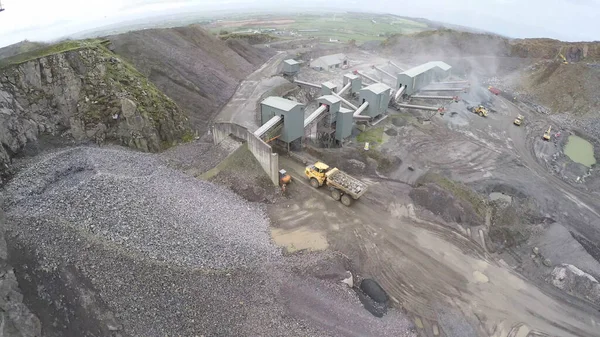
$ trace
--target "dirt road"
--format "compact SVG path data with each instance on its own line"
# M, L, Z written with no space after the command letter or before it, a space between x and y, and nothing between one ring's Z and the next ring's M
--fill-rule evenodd
M257 106L263 94L270 90L288 82L282 77L276 76L280 64L286 57L285 53L279 52L269 60L240 84L235 93L226 105L222 109L215 119L216 122L232 122L243 126L253 131L259 127L256 117Z
M423 336L447 335L452 336L518 336L526 330L534 330L554 336L598 336L600 317L593 308L565 303L550 296L490 256L476 243L445 227L416 217L408 193L410 187L403 184L370 182L370 191L349 209L331 199L325 189L315 191L308 186L302 175L303 167L283 156L279 163L292 174L295 182L288 190L293 197L282 205L271 206L269 213L276 226L287 229L300 228L326 235L330 249L338 250L351 257L363 276L376 278L393 298L412 314Z

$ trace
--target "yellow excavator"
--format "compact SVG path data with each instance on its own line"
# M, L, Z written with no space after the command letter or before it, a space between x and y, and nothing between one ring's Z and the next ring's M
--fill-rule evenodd
M514 120L514 124L518 126L521 126L524 119L524 116L522 115L518 115L518 117Z
M561 47L559 51L557 56L561 58L563 64L569 64L568 60L566 58L563 54L562 52L564 48L565 47Z
M487 117L488 115L488 113L484 106L480 105L478 106L473 108L472 111L482 117Z
M551 125L545 133L544 132L543 138L544 140L549 141L551 138L550 131L551 133Z
M569 64L569 63L565 57L561 52L559 55L561 57L563 65L564 64Z

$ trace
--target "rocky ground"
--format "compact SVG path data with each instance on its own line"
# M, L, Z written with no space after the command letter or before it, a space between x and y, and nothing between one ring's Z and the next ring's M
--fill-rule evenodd
M23 302L23 295L12 267L7 260L8 256L7 245L4 235L6 228L6 224L3 210L0 208L0 335L14 337L36 337L41 336L41 324L38 318L32 314ZM0 207L4 201L0 198Z
M350 209L328 198L326 191L316 191L301 180L303 166L282 157L280 163L295 177L285 197L263 176L261 168L246 148L233 140L216 146L204 137L154 156L118 148L75 147L46 152L45 145L27 155L42 155L16 160L14 177L2 191L5 197L8 260L24 296L23 301L39 318L44 336L276 335L281 336L417 336L513 336L526 335L520 327L528 324L558 336L596 336L600 259L597 204L592 195L594 175L581 187L568 180L568 162L560 153L564 140L541 141L539 135L550 121L590 139L595 136L593 116L572 118L572 112L547 118L554 106L543 101L547 88L515 103L508 97L492 97L487 90L477 86L458 103L447 104L452 112L442 117L431 115L429 124L422 124L424 114L416 111L397 112L381 124L382 144L373 143L370 151L363 151L355 139L343 149L323 149L309 153L364 179L370 191ZM220 41L195 27L151 30L110 37L114 48L188 111L201 134L212 114L230 97L238 83L268 56L241 41ZM561 46L540 41L543 50L533 53L531 42L508 41L500 37L443 31L389 39L379 47L411 64L426 56L446 59L477 82L497 76L491 83L514 94L520 90L507 80L532 60L511 57L545 57ZM364 309L378 307L362 293L343 284L349 272L377 279L389 293L391 302L407 311L412 319L393 308L379 320ZM332 251L285 254L271 242L269 225L292 238L309 242L317 236ZM32 329L26 332L38 336L39 324L21 305L8 264L0 288L14 292L10 299L21 315L2 315ZM554 89L570 68L554 68L528 68L531 81L551 82ZM16 141L28 142L41 132L37 119L10 127ZM579 61L596 56L592 45L572 44L567 56ZM368 70L383 58L368 52L356 52L357 68ZM466 104L489 104L491 114L486 120L466 110ZM573 98L573 104L594 98L593 93L551 89ZM303 78L318 83L342 74L306 71ZM247 81L246 91L256 94L262 71ZM511 124L517 113L526 113L526 125L518 129ZM95 137L97 124L85 123L86 139ZM300 101L310 98L310 93L298 91L291 94ZM82 104L93 107L95 100L84 96ZM125 100L126 115L136 110ZM490 200L493 192L510 198ZM278 68L275 62L267 66L269 73ZM582 78L596 82L594 72ZM132 147L144 148L138 137ZM136 74L124 79L136 82ZM202 62L195 56L200 48Z
M355 293L340 281L347 277L347 262L330 254L305 254L300 257L283 257L280 250L271 243L268 231L269 221L261 204L251 203L222 187L189 176L163 166L164 157L133 152L122 149L85 147L61 150L29 160L5 188L9 259L17 268L16 273L25 294L25 302L41 319L44 336L160 336L168 334L226 336L236 335L321 336L338 335L375 336L412 336L411 323L393 310L381 321L363 309Z

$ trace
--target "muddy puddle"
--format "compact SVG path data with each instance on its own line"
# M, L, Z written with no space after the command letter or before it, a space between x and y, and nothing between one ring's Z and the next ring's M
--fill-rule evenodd
M491 201L501 200L507 202L507 203L511 203L512 201L512 197L509 195L499 192L493 192L489 194L489 197Z
M564 153L573 161L581 164L587 166L585 167L590 167L596 163L596 160L594 156L594 149L592 144L582 138L577 136L571 135L568 139L567 143L564 149Z
M290 253L305 249L315 251L324 250L328 248L328 243L324 233L320 231L315 231L305 228L297 228L292 230L288 230L277 228L273 228L271 231L271 235L274 241L278 246L285 247Z

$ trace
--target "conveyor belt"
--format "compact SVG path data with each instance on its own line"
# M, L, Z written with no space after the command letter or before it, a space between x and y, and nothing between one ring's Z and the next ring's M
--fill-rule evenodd
M321 106L308 116L304 121L304 128L305 128L309 125L315 120L326 110L327 106L325 105L321 105Z
M260 138L264 135L270 130L280 124L283 120L284 119L280 116L274 116L253 133L255 134L254 135Z

